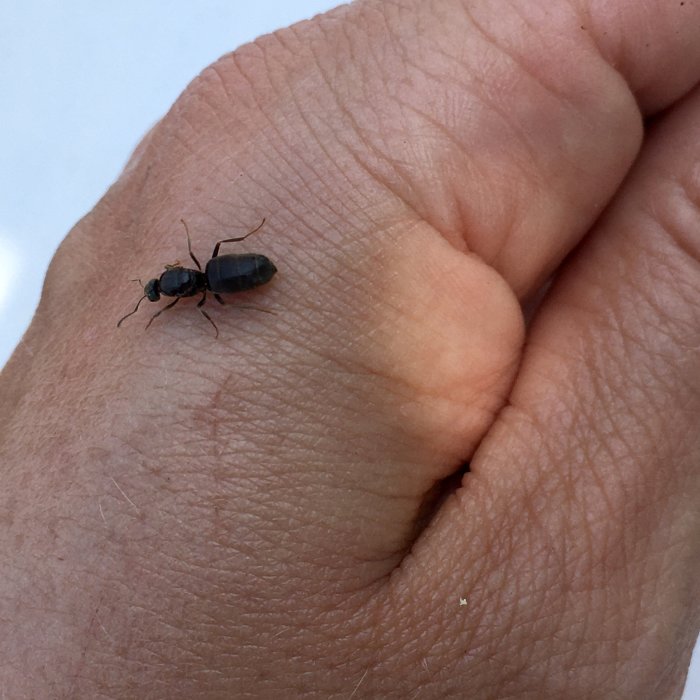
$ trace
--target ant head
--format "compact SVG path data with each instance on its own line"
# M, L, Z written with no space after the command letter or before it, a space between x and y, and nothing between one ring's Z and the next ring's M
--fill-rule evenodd
M158 301L160 297L159 279L151 279L144 287L144 293L147 298L152 302Z

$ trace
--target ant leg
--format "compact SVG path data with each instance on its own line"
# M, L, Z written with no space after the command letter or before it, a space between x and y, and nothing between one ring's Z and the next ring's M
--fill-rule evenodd
M171 308L181 299L178 296L174 301L170 303L155 313L151 318L145 328L148 329L153 321L161 314L166 310Z
M213 294L216 299L221 305L225 305L225 303L223 299L219 294L215 293Z
M203 292L203 295L200 301L198 302L197 307L202 315L209 321L214 328L216 333L216 338L218 338L219 333L218 328L214 322L208 314L202 307L206 300L206 292Z
M237 242L242 241L262 228L266 220L267 219L263 218L261 223L254 229L250 231L246 234L242 236L226 239L221 240L217 242L212 253L211 258L216 258L218 255L219 248L222 243L233 242Z
M139 300L136 305L133 311L127 314L120 319L117 324L117 327L120 327L122 322L127 318L132 315L135 314L139 307L141 302L145 299L147 295L144 294Z
M191 247L191 242L188 228L186 223L184 219L180 219L182 223L185 228L187 239L189 255L196 265L199 271L203 271L202 270L201 266L198 260L193 253Z

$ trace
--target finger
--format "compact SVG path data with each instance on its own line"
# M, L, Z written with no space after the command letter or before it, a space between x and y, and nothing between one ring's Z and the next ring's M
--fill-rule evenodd
M614 206L560 277L535 322L518 379L505 409L476 454L463 487L414 549L414 559L391 584L391 607L403 611L388 623L402 626L397 636L404 638L422 624L405 603L406 591L429 591L441 645L437 656L445 679L461 674L470 693L478 697L494 668L513 670L500 675L499 695L516 697L527 687L546 688L552 697L679 697L700 618L697 593L700 529L696 511L699 494L700 336L700 93L699 89L653 131L643 156ZM567 677L552 677L549 659L567 659ZM427 667L436 668L438 660L424 650ZM469 599L469 608L458 610L457 596Z
M685 93L700 77L700 51L694 29L700 19L698 3L638 2L539 3L534 0L503 4L452 0L438 4L427 2L367 3L340 10L305 27L262 41L271 73L272 94L290 96L313 139L334 147L317 149L285 176L302 177L309 190L300 206L312 208L318 218L327 206L327 192L317 194L325 174L339 166L354 188L359 182L352 176L358 166L379 185L368 192L361 187L353 199L361 208L377 194L391 198L407 212L427 221L458 247L465 246L497 269L521 298L534 290L597 218L634 159L642 139L640 106L648 115ZM308 91L310 82L288 83L288 50L300 57L292 70L306 73L311 60L327 85L330 102ZM245 97L238 74L224 59L217 72L230 94ZM235 64L247 77L258 74L261 54L252 49L235 55ZM282 133L280 139L300 138ZM382 209L369 206L380 217Z

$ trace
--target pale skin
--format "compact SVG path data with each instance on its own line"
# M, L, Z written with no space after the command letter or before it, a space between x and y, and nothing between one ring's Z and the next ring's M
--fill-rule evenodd
M700 1L638 0L399 1L358 2L245 46L203 71L141 144L120 179L65 240L52 262L36 317L1 378L0 689L7 698L679 698L698 625L700 342L700 78ZM266 225L239 249L267 254L280 270L268 287L240 296L240 302L276 313L207 305L221 333L217 340L191 299L164 313L144 332L143 325L164 302L146 304L118 330L115 325L140 296L131 278L157 276L165 263L188 259L182 217L202 258L218 239L244 234L266 216ZM555 282L535 311L533 298L553 274Z

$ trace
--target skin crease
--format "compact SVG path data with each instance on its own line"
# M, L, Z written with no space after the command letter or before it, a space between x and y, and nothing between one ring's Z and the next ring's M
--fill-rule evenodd
M36 318L0 377L0 660L0 692L7 698L679 698L698 625L699 492L700 334L700 90L700 3L628 0L471 2L357 2L242 47L199 75L136 151L121 178L68 236L52 261ZM149 278L187 254L180 217L191 227L194 251L202 258L216 240L251 230L265 216L265 228L235 250L268 254L280 270L271 285L208 308L221 332L219 339L187 300L142 329L158 305L146 304L117 331L114 326L139 295L130 277ZM521 309L553 275L553 284L527 329ZM104 269L123 270L124 285L104 286ZM273 310L274 315L236 308L236 301Z

